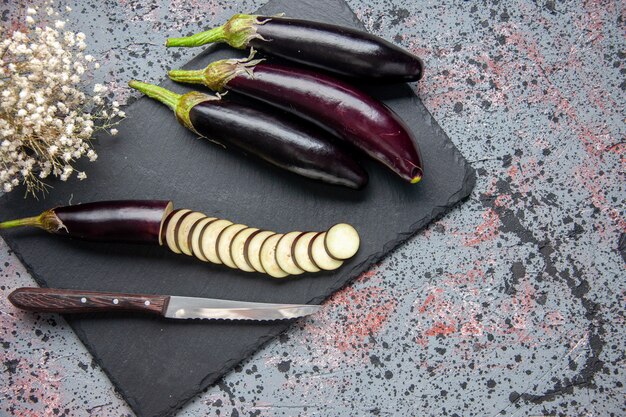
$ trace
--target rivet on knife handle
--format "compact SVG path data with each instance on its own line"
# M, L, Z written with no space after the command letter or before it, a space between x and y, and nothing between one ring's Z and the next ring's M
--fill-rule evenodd
M31 288L19 288L11 293L8 298L11 303L21 309L32 311L62 313L86 313L108 311L135 311L163 315L167 307L169 296L146 295L115 293L98 292L63 289Z

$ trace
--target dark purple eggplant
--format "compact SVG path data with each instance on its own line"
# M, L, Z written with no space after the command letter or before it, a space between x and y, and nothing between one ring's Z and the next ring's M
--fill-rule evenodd
M146 243L166 246L175 253L193 256L205 262L224 265L244 271L265 273L275 278L283 278L290 274L299 274L305 271L294 264L296 259L305 266L310 273L320 271L309 266L315 258L320 264L320 268L329 270L338 268L358 251L360 244L358 232L350 225L343 223L336 224L324 232L310 232L316 236L323 236L315 240L315 248L309 247L314 242L302 240L297 251L294 237L311 233L291 232L285 234L261 230L187 209L174 210L171 201L147 201L130 200L97 202L48 209L38 216L2 222L0 230L23 226L38 227L48 232L74 238L100 241ZM281 265L285 265L288 270L283 270Z
M414 137L403 121L385 104L347 83L329 76L308 70L267 63L249 58L221 60L211 63L203 70L174 70L169 72L170 78L175 81L202 84L218 92L227 89L265 102L297 115L314 123L352 144L387 166L402 178L412 183L419 182L423 174L420 154Z
M109 201L81 204L50 209L37 216L8 221L0 223L0 229L6 229L21 226L29 226L38 227L52 233L86 240L143 243L161 243L161 226L166 217L172 210L172 205L171 201L147 200L126 200L122 201Z
M302 176L332 184L357 189L364 187L368 180L367 172L355 161L347 151L333 141L327 133L307 123L298 123L292 119L282 117L275 111L256 108L232 101L223 100L219 97L195 92L180 95L155 85L134 81L130 81L130 86L167 105L175 112L179 121L197 134L225 146L232 146L258 157L272 164Z
M381 38L365 32L349 28L317 22L280 17L273 17L240 14L233 16L225 25L187 37L167 39L166 46L175 46L192 47L214 42L224 42L235 48L242 49L251 47L269 54L344 76L383 82L403 82L419 80L423 74L423 64L420 58L397 46Z

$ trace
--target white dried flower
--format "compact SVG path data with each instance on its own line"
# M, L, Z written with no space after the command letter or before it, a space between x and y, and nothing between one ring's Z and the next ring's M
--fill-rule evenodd
M6 33L0 44L0 191L9 192L24 184L27 192L34 195L45 190L44 179L53 176L65 181L74 176L81 180L88 177L84 171L76 171L71 164L84 157L94 162L99 157L91 147L90 140L94 132L106 130L114 135L118 132L114 127L125 113L119 110L118 102L108 104L105 95L108 89L102 84L95 84L93 98L81 91L82 83L91 79L90 69L99 67L93 56L82 52L86 47L86 37L84 33L65 30L66 24L46 1L41 8L31 7L26 9L26 28ZM37 22L56 20L52 26L35 27ZM39 10L53 18L38 19Z

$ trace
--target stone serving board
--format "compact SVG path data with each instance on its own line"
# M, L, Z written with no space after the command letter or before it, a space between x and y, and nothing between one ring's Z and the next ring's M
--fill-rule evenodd
M0 204L3 219L33 215L49 207L109 199L173 199L176 208L188 208L248 225L280 232L296 230L324 230L338 222L352 223L361 234L362 246L358 254L337 271L278 280L203 263L158 247L82 242L45 235L39 230L12 230L2 235L41 286L92 290L182 295L278 303L320 303L444 212L469 195L474 185L474 172L408 85L365 88L396 111L414 131L422 152L425 172L423 182L410 186L373 162L362 161L370 175L370 185L361 192L317 183L280 170L235 151L227 150L197 137L178 124L169 108L144 97L131 105L115 139L102 140L98 145L99 161L85 166L90 178L83 182L56 183L47 199L25 200L17 192L4 196ZM273 337L288 328L291 322L265 322L261 323L169 320L142 316L101 314L95 315L66 316L67 321L138 416L165 416L173 413ZM303 1L273 0L258 11L269 16L283 11L288 16L364 28L343 0ZM199 69L213 60L243 55L225 47L209 47L185 66ZM163 85L180 93L187 88L164 80Z

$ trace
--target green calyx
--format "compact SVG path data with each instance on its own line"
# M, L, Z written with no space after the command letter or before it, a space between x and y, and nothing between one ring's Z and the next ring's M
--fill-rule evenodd
M218 43L223 42L237 49L243 49L247 47L250 40L257 38L263 39L257 32L257 26L264 24L271 19L261 20L260 16L241 14L236 14L227 21L224 25L186 37L176 38L169 38L166 42L166 47L195 47L211 43Z
M38 216L29 217L20 219L11 220L0 223L0 229L8 229L10 228L28 226L33 227L37 227L51 233L58 233L61 229L65 229L65 227L54 211L54 209L50 209L45 211Z
M250 56L243 59L228 59L216 61L208 65L205 69L199 70L172 70L168 72L168 76L174 81L179 82L197 84L201 84L215 91L220 92L224 91L229 81L241 74L246 74L253 77L254 67L264 60L260 59L253 60L255 51L251 50Z
M194 91L182 95L178 94L159 86L134 80L129 82L129 86L166 105L174 111L179 122L197 134L201 136L192 124L189 115L191 109L198 104L202 102L221 99L217 97Z

